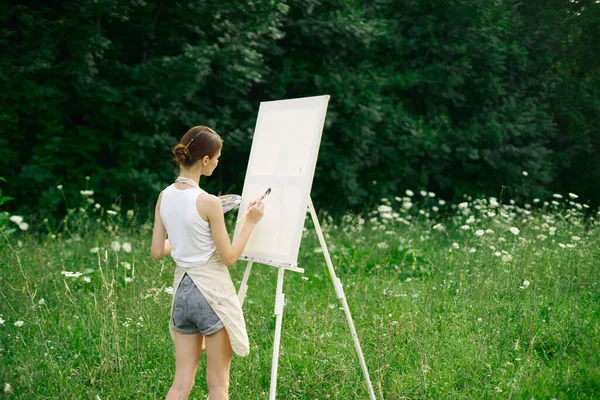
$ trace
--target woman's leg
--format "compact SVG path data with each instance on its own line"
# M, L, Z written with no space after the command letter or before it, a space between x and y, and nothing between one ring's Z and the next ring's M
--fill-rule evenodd
M201 351L203 336L202 334L184 334L174 331L176 360L176 369L174 381L167 395L166 400L186 400L193 386L196 372Z
M228 400L229 372L232 354L232 350L229 337L226 329L222 329L214 334L205 337L206 343L207 365L207 381L209 392L209 400Z

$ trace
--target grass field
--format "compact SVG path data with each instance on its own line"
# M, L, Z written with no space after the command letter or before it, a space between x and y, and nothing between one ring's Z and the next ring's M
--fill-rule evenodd
M408 194L401 198L382 200L382 205L367 216L348 216L336 222L322 213L320 217L337 273L343 284L377 397L388 399L458 398L575 399L600 398L600 227L597 217L583 222L585 208L567 195L521 208L495 199L469 200L452 206L439 201L431 194ZM152 221L136 226L132 214L98 207L88 200L87 206L72 210L59 227L47 223L23 232L11 221L0 235L0 399L163 399L172 381L174 370L173 346L167 328L174 261L169 257L154 262L149 254ZM367 399L368 394L344 314L335 293L309 217L298 258L305 275L286 271L284 289L286 293L278 384L278 399ZM230 399L265 399L268 394L275 319L273 315L277 269L262 265L254 266L244 307L252 351L247 358L234 357L231 374ZM206 399L203 355L191 399ZM245 264L239 261L231 271L234 282L239 285Z

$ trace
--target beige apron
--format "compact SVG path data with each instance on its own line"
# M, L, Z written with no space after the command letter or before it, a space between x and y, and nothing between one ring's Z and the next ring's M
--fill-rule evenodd
M228 267L221 262L216 251L206 263L191 268L176 266L173 284L173 293L169 323L169 331L174 341L173 318L174 303L178 287L186 272L188 274L220 319L228 333L233 351L239 356L247 356L249 352L249 342L244 318L230 274ZM201 348L205 350L205 342Z

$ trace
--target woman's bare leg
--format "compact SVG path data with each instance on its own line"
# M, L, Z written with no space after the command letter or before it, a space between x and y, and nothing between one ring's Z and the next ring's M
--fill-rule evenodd
M230 341L227 330L223 328L216 333L205 337L206 343L207 365L207 381L209 392L209 400L228 400L229 374L232 352Z
M176 360L176 370L173 383L167 395L166 400L184 400L188 399L189 394L194 385L194 381L200 355L203 338L203 334L182 334L174 331Z

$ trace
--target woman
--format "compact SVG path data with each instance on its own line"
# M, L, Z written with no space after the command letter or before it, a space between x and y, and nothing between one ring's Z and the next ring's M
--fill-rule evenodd
M207 356L207 381L210 400L228 399L229 373L232 351L241 356L246 356L250 350L244 319L228 269L236 262L247 243L251 233L264 214L264 204L257 201L247 216L244 225L235 241L231 244L225 225L222 206L219 198L202 190L199 185L201 176L210 176L218 165L222 144L220 136L208 127L197 126L190 129L173 149L174 159L180 169L180 174L174 183L161 192L157 201L151 251L153 259L158 260L170 253L176 263L170 321L170 332L175 345L176 370L173 383L167 395L167 399L187 399L193 385L200 354L204 344Z

